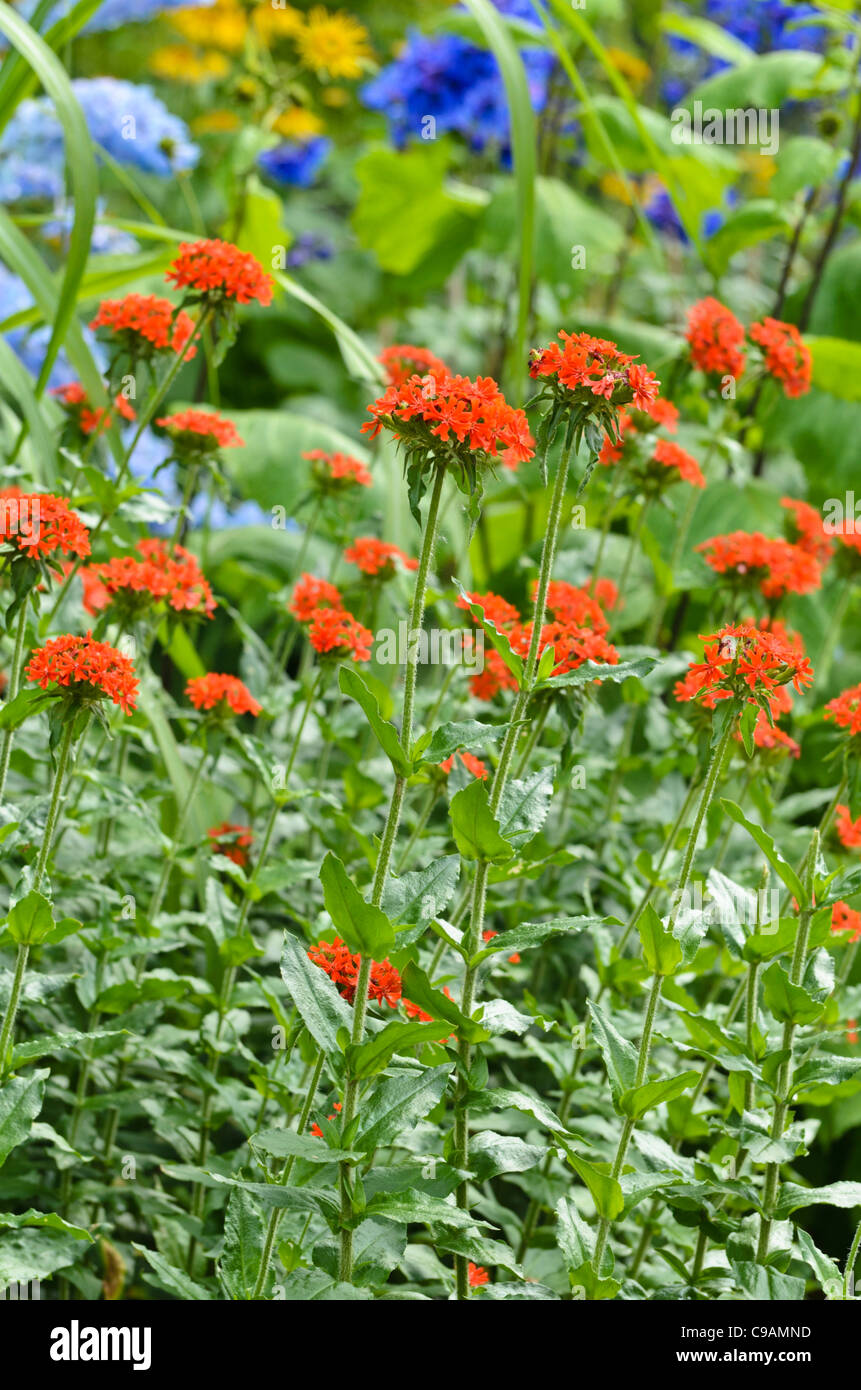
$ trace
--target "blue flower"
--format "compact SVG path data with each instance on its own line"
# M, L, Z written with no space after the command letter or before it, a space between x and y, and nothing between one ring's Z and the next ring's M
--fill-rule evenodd
M426 36L411 30L401 55L361 90L361 98L368 107L385 113L389 120L393 142L400 147L410 138L427 138L450 132L459 134L477 151L493 144L505 150L509 142L509 120L505 89L494 54L456 35ZM523 56L533 107L540 112L546 104L548 81L554 60L551 54L539 49L526 49ZM497 10L508 16L537 23L538 18L530 0L494 0ZM435 126L427 126L431 117Z
M263 152L258 159L259 165L270 178L279 183L306 188L312 185L331 148L331 141L324 137L313 137L306 140L290 140Z
M798 25L798 21L816 17L818 12L814 5L786 3L782 0L704 0L703 16L759 54L777 50L796 49L817 51L821 46L824 30L812 25ZM664 97L671 105L679 102L689 89L705 78L726 67L726 63L717 58L708 56L696 45L674 34L669 40L670 47L680 57L690 61L690 70L686 81L677 74L664 82Z
M335 252L333 244L324 237L316 233L310 232L299 236L289 249L286 258L286 266L291 269L298 269L312 261L319 260L328 260L332 258Z
M133 166L146 173L167 177L178 171L194 167L200 155L196 146L191 143L185 123L171 113L150 87L108 77L75 80L71 85L82 109L90 135L119 164ZM42 97L22 101L0 139L0 202L61 197L64 186L64 132L49 98Z

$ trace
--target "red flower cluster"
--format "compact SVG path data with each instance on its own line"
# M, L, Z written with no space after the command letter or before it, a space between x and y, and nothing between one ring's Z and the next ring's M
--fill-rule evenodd
M180 449L191 454L210 454L218 448L243 446L244 442L238 433L234 424L214 412L190 408L168 417L157 418L156 423L165 429Z
M740 350L745 338L744 327L728 308L712 297L707 297L694 305L689 311L686 338L690 346L692 363L703 372L730 376L737 379L742 375L745 364L745 356Z
M681 478L693 486L701 488L705 487L706 481L697 461L688 453L675 443L664 440L657 440L652 458L657 462L667 468L673 468L677 470Z
M469 455L499 456L505 465L513 467L533 456L534 444L524 411L509 406L494 380L488 377L472 380L462 376L438 375L425 380L415 375L398 385L393 385L367 409L374 419L362 425L362 431L376 438L384 426L409 445L437 453L439 440L457 453L456 445L465 446Z
M303 573L300 580L295 586L288 610L301 622L310 621L316 609L328 607L341 610L342 604L341 594L338 589L328 581L316 578L307 573Z
M251 695L244 683L238 678L229 674L209 673L203 676L190 679L187 683L185 693L197 710L211 711L217 707L229 708L236 715L247 713L257 716L263 708Z
M815 557L806 550L783 539L771 539L758 532L751 533L737 531L726 535L714 537L695 547L697 551L702 552L709 566L717 573L738 576L758 584L765 598L778 598L789 592L805 594L821 587L821 568Z
M845 848L852 849L861 849L861 816L856 820L852 819L848 805L838 805L836 809L836 817L835 826L838 837Z
M821 514L816 508L801 500L784 497L779 504L791 514L787 519L789 540L815 557L819 564L824 565L834 551L834 541L825 529Z
M307 952L311 961L325 972L337 987L343 998L349 1003L354 1003L361 960L361 956L352 954L342 940L336 936L333 942L321 941ZM380 963L372 963L368 994L369 1000L395 1008L402 995L402 985L399 972L386 960Z
M784 394L788 397L797 397L809 391L811 385L812 361L810 352L804 343L796 326L767 316L762 322L753 324L750 329L750 338L763 348L765 367L768 373L783 384Z
M12 488L0 491L0 537L5 542L13 543L31 559L47 556L57 551L83 558L90 554L89 534L87 528L70 506L66 499L50 494L28 494Z
M143 559L130 555L113 558L106 563L90 566L86 572L84 587L84 605L88 612L96 613L118 598L133 608L145 607L149 601L167 600L171 608L179 612L188 612L211 617L217 605L210 586L203 574L196 557L184 547L176 545L171 552L165 542L156 538L146 538L138 542L137 549Z
M849 940L854 943L861 940L861 912L853 909L844 901L838 901L833 906L832 910L831 931L836 934L850 932Z
M49 640L44 647L33 650L24 675L45 690L51 684L66 688L81 700L88 701L98 697L99 692L107 696L128 715L135 709L138 684L131 660L111 645L95 641L89 631L85 637L65 635Z
M489 1272L483 1267L477 1265L470 1261L468 1264L468 1282L470 1287L479 1287L489 1282Z
M558 334L563 346L553 342L544 349L534 349L530 355L529 373L532 378L554 377L558 383L572 393L580 391L601 397L618 405L632 403L635 408L646 411L657 398L660 384L654 374L633 357L620 351L615 343L585 333L570 335L563 331Z
M597 595L593 596L585 588L581 588L561 580L551 580L548 586L546 598L546 609L557 622L573 627L586 627L600 634L609 631L609 624ZM537 579L531 585L531 596L534 602L537 590Z
M75 382L51 389L51 394L57 396L69 414L76 422L82 434L88 436L109 428L112 421L111 412L102 407L93 407L86 392L80 383ZM133 409L121 392L114 397L114 405L118 414L127 421L134 421L136 417Z
M371 486L372 482L371 474L362 462L354 457L340 452L328 453L320 448L303 453L303 457L312 463L312 474L317 485L328 491L342 491L356 485Z
M344 557L347 562L355 564L363 574L386 579L392 578L396 571L395 561L399 562L408 570L415 571L418 567L417 560L410 558L396 545L371 537L359 537L344 551Z
M389 385L399 387L411 377L417 375L429 375L433 377L446 377L452 375L444 362L427 349L411 345L390 345L380 352L378 359L385 369Z
M778 635L749 623L725 627L701 640L706 644L703 663L691 663L686 677L675 685L675 695L678 701L698 700L705 708L713 708L718 701L740 696L750 699L754 695L772 698L779 688L791 684L798 692L813 681L811 662Z
M344 609L328 608L317 608L310 618L309 639L311 645L319 654L345 658L349 656L355 662L370 660L373 634L356 620L354 616Z
M825 708L825 718L833 720L838 726L847 730L851 737L861 733L861 685L857 685L848 689L827 704Z
M196 348L188 345L194 331L194 323L188 314L181 310L177 311L169 300L151 295L147 296L132 293L119 300L105 300L101 302L98 312L90 323L90 329L105 328L120 339L123 346L134 358L149 355L154 351L171 351L177 355L184 354L186 362L196 355Z
M470 773L477 779L486 780L489 775L485 763L470 753L459 749L457 755L453 754L439 765L441 770L447 775L452 771L456 755Z
M267 306L272 300L274 282L253 255L242 251L233 244L217 239L206 239L191 243L181 243L178 254L166 274L166 279L173 282L177 288L191 288L203 297L217 302L232 301L243 305L255 300Z
M213 852L225 856L243 869L249 862L249 856L245 851L251 846L253 837L250 827L226 822L222 823L207 830L207 835L212 843Z

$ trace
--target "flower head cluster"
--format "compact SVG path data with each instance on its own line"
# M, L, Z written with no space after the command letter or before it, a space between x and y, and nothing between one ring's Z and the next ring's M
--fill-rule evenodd
M726 575L733 580L756 584L765 598L778 598L787 593L807 594L821 587L821 568L815 557L808 551L781 538L771 539L758 532L751 533L738 531L722 536L713 537L697 546L708 564L717 573Z
M168 547L167 543L157 538L146 538L138 542L137 549L141 559L133 555L115 557L105 563L88 567L88 574L92 582L84 587L84 607L93 614L114 602L128 615L165 600L174 611L210 617L217 606L210 586L203 574L195 556L182 546Z
M478 465L497 457L507 466L514 467L533 456L534 444L524 411L509 406L494 380L488 377L472 380L462 376L443 375L425 378L415 375L398 385L392 385L368 409L373 418L361 428L375 438L385 426L414 454L424 462L443 456L472 473Z
M226 822L207 829L207 833L213 852L225 856L243 869L249 863L249 857L246 852L252 843L253 837L250 827Z
M412 345L400 344L387 346L379 354L378 359L385 369L389 385L399 387L414 375L444 378L452 375L445 363L428 349Z
M373 635L371 631L359 623L352 614L342 608L320 608L314 610L310 620L308 637L311 645L321 656L349 657L355 662L370 660Z
M193 321L184 311L178 310L166 299L155 296L130 293L120 300L105 300L101 302L97 313L90 323L90 329L106 329L133 361L150 358L156 353L167 352L184 355L186 361L196 354L196 348L189 344L195 329Z
M529 373L532 378L546 380L552 386L554 394L569 404L597 406L599 399L614 407L631 404L638 410L645 412L658 396L660 384L654 374L629 355L621 352L615 343L583 333L571 335L563 331L558 334L562 345L554 342L543 349L534 349L530 355Z
M331 942L321 941L308 951L309 959L326 973L336 986L344 999L352 1004L355 998L361 960L360 956L353 954L342 940L337 937ZM369 1000L395 1008L402 996L402 985L399 972L386 960L372 963L368 992Z
M89 531L67 500L52 494L27 494L15 489L7 489L0 492L0 544L14 553L15 549L32 560L65 554L84 558L90 554Z
M836 934L849 933L849 940L853 943L861 940L861 912L850 908L846 902L841 900L835 903L832 908L831 931Z
M194 459L214 454L218 448L241 447L244 443L233 423L220 416L217 412L190 408L166 417L157 418L156 423L165 429L173 441L177 453Z
M309 622L317 608L326 608L341 609L342 603L340 591L328 581L316 578L307 573L303 573L293 592L288 610L301 622Z
M408 570L417 570L418 562L404 553L400 548L393 544L373 537L359 537L344 551L344 557L347 562L355 564L364 575L385 580L393 577L396 572L396 562Z
M715 633L701 638L705 645L703 662L691 664L685 678L676 684L675 695L679 701L695 700L706 708L714 708L719 701L740 697L770 710L776 691L790 684L799 692L813 681L812 663L779 635L748 623L737 625L728 625Z
M689 344L693 364L704 373L739 378L745 369L745 356L741 350L745 337L744 327L728 308L712 297L707 297L694 305L689 311L686 337Z
M845 805L837 805L835 825L838 837L845 848L852 849L861 849L861 816L856 821L852 818L849 807Z
M557 622L573 627L585 627L601 635L609 630L609 623L598 598L589 593L587 589L575 586L563 580L551 580L548 585L545 604L547 610ZM537 593L538 581L534 580L531 589L531 596L534 602Z
M704 488L706 481L697 460L674 442L659 439L655 445L653 456L654 461L666 469L675 470L680 478L695 487Z
M850 736L861 734L861 685L857 685L844 691L838 696L827 704L825 708L825 718L834 721L838 727L845 729Z
M256 300L264 306L271 302L273 291L273 281L253 255L242 251L231 243L216 239L205 239L192 243L182 243L165 277L179 288L191 290L194 297L216 306L229 302L243 304Z
M303 453L303 457L312 463L312 480L319 491L327 493L340 493L356 486L371 486L372 480L371 474L363 463L355 457L339 452L328 453L320 448Z
M78 381L52 388L51 393L57 396L70 417L84 436L100 433L111 426L112 420L112 412L106 408L93 406L83 386ZM127 421L135 421L135 412L124 395L120 392L114 398L114 407L118 415Z
M263 708L251 695L244 683L238 678L229 674L209 673L203 676L190 679L187 683L185 693L196 709L208 712L217 709L220 714L226 714L228 710L237 715L248 713L257 716Z
M834 551L834 541L825 528L821 514L818 510L803 500L783 497L779 505L787 511L787 535L791 542L813 555L819 564L824 565Z
M784 394L788 397L797 397L809 391L811 385L812 361L810 351L804 343L796 326L767 316L762 322L753 324L750 329L750 338L763 349L765 370L783 385Z
M53 684L80 701L90 703L105 695L127 715L135 709L138 684L131 660L111 645L94 640L89 631L85 636L64 635L48 641L44 647L33 650L24 675L44 690Z

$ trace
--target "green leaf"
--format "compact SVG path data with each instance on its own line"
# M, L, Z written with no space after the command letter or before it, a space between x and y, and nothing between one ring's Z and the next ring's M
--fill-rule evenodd
M615 665L603 663L585 662L575 670L551 677L541 683L545 688L575 688L584 686L597 680L620 683L632 677L641 679L651 673L659 663L657 658L645 657L630 661L622 662Z
M76 1239L92 1243L94 1238L91 1232L82 1227L71 1224L55 1212L45 1213L32 1208L20 1214L0 1212L0 1229L41 1228L54 1230L68 1234Z
M330 851L326 856L321 867L320 874L325 906L339 934L352 952L380 961L394 948L395 938L393 926L381 909L367 903L349 877L341 860Z
M427 1023L416 1021L404 1022L396 1020L385 1025L375 1037L358 1046L347 1048L347 1057L351 1073L358 1079L364 1079L382 1072L396 1053L404 1053L423 1044L442 1040L449 1036L451 1030L449 1022L433 1022Z
M799 928L799 922L797 917L780 918L775 932L755 932L746 938L741 953L742 959L748 962L760 962L787 951L794 947Z
M788 212L771 199L754 199L728 214L720 227L707 241L709 262L719 276L725 273L733 257L742 250L779 236L785 237L792 231L792 221Z
M20 691L14 699L4 704L0 710L0 729L13 729L19 727L25 720L53 702L55 698L50 692L46 692L37 687L30 687Z
M837 1085L846 1080L853 1079L861 1074L861 1059L830 1054L810 1059L795 1070L792 1080L792 1095L824 1085Z
M348 1162L358 1162L362 1156L360 1151L329 1147L325 1140L309 1135L301 1135L291 1130L281 1129L258 1131L250 1137L249 1142L252 1148L277 1158L285 1159L293 1157L315 1164L326 1164L343 1161Z
M462 858L470 860L481 860L493 863L501 863L513 858L513 848L502 836L498 822L490 810L488 792L483 781L475 779L465 788L455 794L450 803L450 813L454 838Z
M96 1029L90 1032L75 1032L50 1034L13 1047L11 1066L11 1070L16 1071L22 1065L47 1055L55 1055L66 1050L75 1049L89 1043L115 1037L130 1036L127 1029Z
M748 819L737 804L727 799L721 798L721 804L731 819L744 828L761 850L786 886L800 905L806 903L806 895L801 881L766 831Z
M601 1051L608 1074L614 1104L618 1105L622 1094L630 1091L635 1084L638 1062L637 1051L629 1041L623 1038L597 1004L590 1002L589 1007L595 1039Z
M506 842L519 848L528 842L542 827L549 812L553 789L555 768L546 766L524 779L511 779L506 783L499 805L498 816L499 830Z
M512 649L507 635L499 630L491 620L487 618L481 604L472 600L457 578L453 581L460 597L464 602L469 612L478 623L518 683L522 684L524 668L522 657Z
M32 1122L41 1111L46 1081L50 1074L49 1069L43 1069L26 1077L6 1079L0 1087L0 1167L4 1163L10 1152L28 1137Z
M355 1141L355 1147L366 1153L395 1141L429 1113L442 1099L450 1074L450 1067L445 1065L415 1074L393 1076L378 1083L360 1113L360 1129ZM369 1208L368 1215L373 1214Z
M488 1229L488 1223L477 1219L469 1212L444 1199L415 1190L411 1191L380 1193L369 1202L364 1213L368 1218L383 1218L403 1225L415 1222L459 1228L474 1227Z
M812 999L806 990L800 986L793 984L779 963L775 960L763 976L763 996L765 1005L773 1016L780 1021L800 1025L812 1023L822 1016L824 1004Z
M462 721L446 723L429 734L424 735L416 744L413 750L413 755L417 764L440 764L459 749L470 751L473 747L491 741L498 740L505 732L505 725L489 725L470 719Z
M553 1134L563 1134L567 1132L565 1126L554 1112L542 1100L525 1092L504 1087L496 1087L472 1092L465 1097L464 1102L472 1116L497 1111L503 1112L512 1109L531 1116L541 1125Z
M484 1182L505 1173L528 1172L537 1167L544 1157L545 1149L526 1143L516 1135L495 1133L489 1130L482 1130L470 1140L470 1167L478 1182Z
M453 855L440 858L425 869L406 872L398 878L390 878L387 882L383 896L383 907L390 920L396 923L423 927L440 915L450 900L458 881L460 870L460 856Z
M513 954L539 945L554 935L563 934L574 934L601 926L602 919L594 917L563 917L541 923L537 922L524 923L491 939L470 961L470 966L473 968L489 957L500 953Z
M804 339L812 354L812 384L820 389L841 400L855 402L861 401L861 344L841 338L821 336Z
M781 1185L775 1216L779 1220L785 1219L797 1210L815 1205L825 1205L841 1209L861 1208L861 1181L838 1181L819 1188L806 1188L788 1181Z
M682 962L683 954L680 942L664 924L651 904L647 904L640 917L638 929L646 965L653 975L672 976Z
M229 1198L224 1221L224 1245L217 1267L218 1276L229 1298L233 1300L250 1300L255 1286L264 1242L264 1228L260 1212L249 1195L241 1189L236 1189Z
M588 1187L600 1217L611 1222L622 1213L624 1202L622 1190L618 1182L608 1173L604 1173L577 1155L568 1151L567 1160Z
M414 962L409 962L402 975L404 997L437 1020L444 1021L465 1040L472 1043L486 1041L490 1035L480 1023L466 1017L448 996L433 987L424 971Z
M61 1269L67 1269L81 1259L80 1239L74 1233L47 1228L11 1230L0 1235L0 1290L14 1283L22 1284L46 1279Z
M154 1275L153 1281L156 1285L184 1301L207 1301L211 1299L211 1294L207 1288L193 1280L182 1270L173 1265L158 1252L133 1242L134 1251L145 1260L152 1270Z
M19 944L35 945L45 939L52 931L55 925L51 903L41 894L32 890L12 906L6 919L6 927L13 940Z
M336 987L321 969L311 963L303 946L288 931L285 935L280 966L281 976L291 1000L318 1046L328 1054L340 1052L338 1033L344 1027L348 1033L352 1030L353 1009L343 1000Z
M620 1110L634 1120L638 1120L651 1109L675 1099L696 1084L700 1075L694 1071L687 1071L674 1077L648 1082L623 1093L619 1101Z
M402 152L379 147L362 154L354 165L360 191L351 222L359 244L374 254L381 268L397 276L411 275L431 255L446 251L451 269L474 237L476 219L484 201L473 196L455 196L445 184L451 153L450 143L441 140L415 143Z
M394 725L382 718L376 696L358 672L342 664L339 668L339 683L341 691L360 705L380 745L399 775L407 777L412 773L412 764L401 743Z

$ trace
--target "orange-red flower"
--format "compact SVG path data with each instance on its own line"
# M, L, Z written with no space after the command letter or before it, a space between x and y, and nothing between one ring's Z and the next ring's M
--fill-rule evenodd
M844 901L839 901L832 906L831 931L836 934L850 932L849 941L854 942L861 940L861 913L853 909Z
M468 1282L471 1287L479 1287L489 1282L489 1273L485 1268L477 1265L470 1261L468 1265Z
M667 468L677 470L681 478L693 486L703 488L706 484L706 480L697 461L693 457L674 442L663 440L657 440L653 455L655 461Z
M112 412L102 407L93 407L86 392L80 383L75 382L52 388L51 393L59 398L69 415L76 423L82 434L88 436L108 428L112 421ZM134 421L136 417L134 410L120 391L114 398L114 409L125 421Z
M351 613L343 609L321 607L314 610L310 616L309 640L312 647L322 656L349 657L355 662L370 660L373 635L371 631L360 624Z
M303 457L312 463L312 473L315 483L325 491L343 491L355 486L372 486L372 476L364 464L356 458L341 452L329 453L320 449L304 452Z
M216 304L229 300L243 305L255 300L266 306L272 301L274 282L254 256L227 242L217 239L204 239L193 243L181 243L177 256L166 273L166 279L173 282L177 288L189 288L205 299Z
M611 580L606 578L600 578L595 581L593 588L594 596L605 610L611 611L616 606L619 596L617 585Z
M331 942L321 941L307 951L310 960L327 974L347 1002L352 1004L355 999L361 957L352 953L343 941L337 937ZM389 961L372 963L368 992L369 1000L395 1008L402 995L402 985L400 975Z
M484 594L477 592L470 592L466 598L460 597L457 601L458 608L468 611L468 601L481 605L486 619L495 626L498 630L503 631L512 624L520 621L520 615L517 609L505 599L491 592Z
M791 684L798 692L813 681L811 662L780 637L748 623L725 626L715 633L700 638L706 644L703 663L691 663L686 677L675 685L675 696L680 701L696 700L707 708L713 708L718 701L741 697L758 704L754 697L769 698L781 687Z
M504 465L514 467L533 456L534 444L524 411L509 406L494 380L480 377L474 381L462 376L439 375L424 379L415 374L399 385L391 385L385 393L367 408L373 419L361 427L375 438L385 426L410 449L472 467L488 458L500 457Z
M821 514L817 509L802 500L782 497L780 505L792 515L787 518L787 533L790 541L812 554L820 564L824 564L834 551L834 539L826 532Z
M150 355L154 352L170 351L176 354L184 354L186 362L195 356L196 348L189 345L194 329L194 322L184 311L178 310L166 299L155 296L131 293L119 300L105 300L101 302L97 313L90 323L90 329L106 328L119 340L123 348L134 358Z
M852 819L848 805L838 805L836 809L835 827L838 837L845 848L852 849L861 849L861 816L856 820Z
M247 713L257 716L263 708L251 695L244 683L238 678L229 674L210 673L189 680L186 685L186 695L198 710L210 711L218 707L224 709L228 708L236 715Z
M157 418L156 423L165 429L179 449L190 454L212 454L217 448L238 447L244 444L234 424L220 416L217 412L191 408L166 417Z
M85 636L64 635L48 641L44 647L33 650L24 675L44 689L53 684L67 690L82 701L91 701L104 694L127 715L135 709L138 684L131 660L111 645L94 640L89 631Z
M410 558L396 545L371 537L357 538L344 552L344 557L347 562L355 564L364 575L389 579L396 573L396 561L401 564L408 570L417 570L418 566L417 560Z
M427 349L411 345L390 345L380 352L378 359L385 369L389 384L398 388L414 375L428 375L432 377L446 377L452 375L444 362Z
M485 763L470 753L459 749L457 755L453 754L439 765L444 773L449 774L453 768L456 755L470 773L477 779L486 780L489 775Z
M337 588L328 581L314 577L306 572L302 574L294 589L288 609L300 622L310 622L315 610L327 607L338 610L343 607L341 595Z
M137 549L142 559L132 555L113 558L105 563L89 567L84 590L84 605L89 613L96 613L112 602L119 602L128 612L139 611L150 603L166 600L175 611L211 617L217 605L208 582L201 571L196 557L179 544L170 553L166 543L156 538L145 538L138 543Z
M24 493L14 488L0 491L0 538L5 542L15 545L31 559L48 556L58 552L84 558L90 554L89 531L65 499L52 494Z
M690 308L686 335L694 365L703 372L730 376L737 379L742 375L745 364L745 356L740 350L745 338L744 328L728 308L712 297L706 297Z
M629 355L621 352L615 343L583 333L571 335L563 331L558 334L563 346L553 342L543 349L534 349L530 355L529 373L532 378L552 378L581 402L587 401L589 395L603 398L617 406L631 404L637 409L646 411L658 396L660 384L654 374Z
M771 539L758 532L751 533L738 531L722 536L716 536L694 547L704 554L706 561L715 572L758 584L763 595L768 598L780 597L790 591L803 595L821 587L821 568L815 557L806 550L781 538Z
M812 357L796 326L767 316L762 322L753 324L750 329L750 338L763 348L766 371L783 384L784 394L788 397L797 397L809 391L811 385Z
M580 588L561 580L551 580L548 586L545 605L547 610L558 622L574 627L590 628L597 633L605 633L609 628L609 624L599 601L584 588ZM531 585L531 595L534 603L536 596L538 584L536 579Z
M240 867L245 867L249 861L249 856L245 851L251 846L253 837L250 827L227 822L223 822L207 830L207 835L212 843L211 847L215 853L225 856Z
M861 685L857 685L846 690L834 699L828 702L825 708L825 718L832 720L840 727L846 729L851 736L861 733Z

